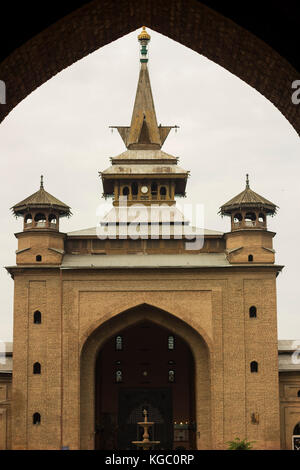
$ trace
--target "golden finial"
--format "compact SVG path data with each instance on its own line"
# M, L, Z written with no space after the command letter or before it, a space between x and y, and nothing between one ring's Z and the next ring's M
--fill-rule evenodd
M146 27L144 26L143 25L141 33L138 36L138 40L145 40L150 41L150 37L151 38L147 31L146 32Z

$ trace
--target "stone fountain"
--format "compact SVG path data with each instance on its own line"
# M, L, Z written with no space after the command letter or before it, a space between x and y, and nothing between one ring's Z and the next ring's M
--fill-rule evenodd
M144 409L143 412L144 418L144 422L140 422L136 423L142 427L143 427L144 431L143 436L142 435L143 439L142 441L132 441L133 444L140 448L144 450L149 450L155 445L159 444L161 442L159 441L150 441L149 438L149 428L153 427L154 422L149 422L148 419L148 414L146 409Z

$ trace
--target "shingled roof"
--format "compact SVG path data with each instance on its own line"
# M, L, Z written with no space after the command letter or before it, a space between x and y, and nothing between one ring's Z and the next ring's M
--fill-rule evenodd
M246 186L245 190L240 193L220 207L220 213L223 215L230 215L232 211L239 209L262 209L270 215L274 215L276 212L278 206L252 190L250 187L249 182L248 175L246 175Z
M35 208L52 208L58 211L61 216L70 216L71 212L70 207L46 191L45 190L43 184L43 178L41 175L41 180L40 189L36 192L20 202L13 206L11 209L16 216L22 215L29 210Z

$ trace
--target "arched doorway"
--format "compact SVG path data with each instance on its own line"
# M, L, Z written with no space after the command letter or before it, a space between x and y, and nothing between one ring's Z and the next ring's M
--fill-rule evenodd
M203 331L199 332L178 317L156 307L146 304L142 304L111 316L111 318L97 326L88 334L81 351L80 378L80 449L109 448L117 448L123 446L122 431L118 432L118 425L125 422L125 426L133 425L135 430L134 441L137 434L137 426L133 422L139 420L141 408L146 405L154 420L160 421L161 429L157 428L153 431L172 435L171 442L164 440L164 447L183 447L183 442L187 442L186 446L196 449L210 449L212 444L211 431L211 380L210 376L211 348L210 342ZM121 341L125 353L123 359L119 357L116 350ZM178 440L174 446L174 432L178 437L188 435L187 441ZM169 382L169 375L169 371L175 371L175 383ZM168 350L168 341L172 342L171 335L174 339L175 350ZM154 334L154 345L147 341L148 347L141 345ZM170 404L157 406L158 401L164 401ZM182 359L176 354L176 346L178 351L183 353ZM131 403L125 409L122 403L127 401ZM133 341L137 341L136 345L126 350ZM184 403L178 405L180 393ZM136 348L149 350L136 353ZM119 374L121 370L121 382L117 383ZM185 419L178 426L177 419ZM130 393L126 397L125 388ZM129 362L135 360L131 367ZM181 370L182 376L180 380L179 375ZM106 400L109 393L113 394ZM168 363L173 360L176 364Z
M194 363L191 351L186 341L169 330L149 321L143 321L121 331L109 339L99 352L97 357L95 371L96 394L95 399L95 420L96 424L95 443L95 449L120 449L124 450L137 449L131 441L142 439L143 430L137 423L143 421L143 409L147 410L149 420L155 423L150 430L150 439L161 441L155 449L165 449L169 450L178 448L195 449L195 426Z

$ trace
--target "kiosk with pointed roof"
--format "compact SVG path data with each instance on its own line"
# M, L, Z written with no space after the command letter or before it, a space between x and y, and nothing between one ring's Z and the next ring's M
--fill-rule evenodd
M272 241L275 233L267 230L267 216L272 216L276 214L277 206L273 203L255 192L250 187L248 173L246 176L246 186L244 190L236 196L221 206L220 211L220 215L231 217L231 232L225 235L226 239L226 245L229 261L233 263L250 262L267 262L274 263L274 251Z
M11 209L16 217L22 216L24 220L23 232L17 233L16 236L18 239L17 264L40 263L55 264L60 263L64 252L64 241L65 235L59 232L59 219L62 217L69 217L71 213L70 207L46 191L44 188L43 176L41 176L40 186L39 190L20 202L14 205Z

